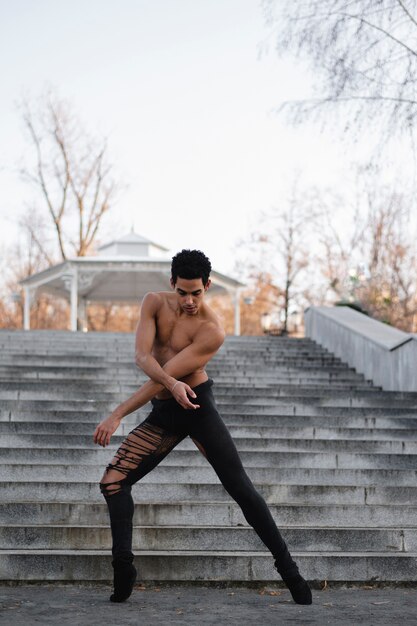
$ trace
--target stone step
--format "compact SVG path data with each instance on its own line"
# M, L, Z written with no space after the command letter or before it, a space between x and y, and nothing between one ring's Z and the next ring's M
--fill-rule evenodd
M51 396L76 400L91 396L107 398L124 397L131 395L138 389L140 383L128 385L124 382L105 385L93 385L74 382L60 383L44 381L25 381L23 382L0 382L0 399L31 400L40 399L47 399ZM385 394L374 387L335 384L330 387L323 385L304 385L301 390L298 385L277 385L270 387L245 387L241 389L233 389L216 386L216 399L219 404L231 401L257 404L261 400L269 403L284 396L309 396L314 395L339 396L342 390L347 396L362 397L366 398L370 395L378 394L378 399L385 399ZM391 399L388 394L386 398Z
M8 504L0 509L0 519L2 523L14 521L19 522L23 519L29 519L34 523L47 523L49 520L62 522L73 515L66 510L65 514L53 512L64 502L71 503L71 511L80 503L105 503L97 480L78 482L67 481L55 482L52 475L49 480L43 482L5 481L0 484L0 497L2 502ZM255 486L269 504L321 504L391 505L415 505L417 501L417 485L412 483L408 486L398 486L372 485L364 486L340 484L334 485L326 484L323 480L323 484L283 484L254 482ZM135 502L148 503L164 501L169 502L230 502L230 496L212 473L211 483L185 481L169 482L155 481L150 475L142 479L139 485L132 490ZM309 520L303 520L306 525ZM82 515L78 520L82 522Z
M256 581L275 582L281 580L273 566L270 553L254 552L221 552L201 550L190 551L141 551L136 557L135 563L139 567L138 580L163 581ZM0 579L13 581L26 580L37 581L41 580L62 581L112 581L111 555L110 550L91 551L87 550L2 550L0 554ZM417 571L415 567L417 553L389 553L383 552L355 553L329 552L317 551L316 553L294 552L293 556L307 580L320 580L362 582L376 581L409 582L417 580Z
M135 342L134 338L129 344L124 345L117 343L101 343L97 344L89 343L70 343L52 342L48 344L39 342L28 344L17 342L6 344L0 341L1 354L7 357L18 355L39 355L43 357L69 355L80 355L88 358L89 355L110 358L115 354L128 358L135 357ZM284 346L277 344L272 348L267 345L261 346L242 346L230 347L227 340L212 360L247 360L251 358L255 360L290 357L292 358L331 359L337 362L343 362L340 358L316 344L312 343L306 346L290 345Z
M377 469L413 469L417 467L417 454L355 453L316 452L312 450L308 452L294 451L273 452L265 450L260 454L256 451L241 451L240 456L245 469L256 468L269 468L273 469L282 468ZM116 446L112 446L108 450L102 449L97 448L86 451L74 449L33 449L30 455L30 449L0 449L0 480L8 480L12 472L16 472L20 464L20 473L28 477L28 472L35 472L43 478L52 471L60 474L67 471L67 467L71 464L76 464L79 470L88 475L88 467L93 466L98 468L107 463L116 450ZM174 449L162 462L164 466L179 468L188 466L193 468L207 466L207 461L203 455L191 450L180 450Z
M16 376L20 379L51 380L61 379L68 380L91 380L105 382L114 382L114 369L103 366L94 368L74 367L44 367L36 369L26 366L6 366L0 365L0 380L16 380ZM353 371L347 371L343 370L335 372L310 371L306 374L292 370L273 367L267 369L268 378L278 381L280 376L282 380L303 382L318 381L325 383L338 381L364 383L372 386L372 381L365 381L363 376ZM146 380L140 370L133 366L123 368L119 367L117 371L123 374L123 379L128 382ZM207 371L215 376L217 385L220 380L234 381L239 377L239 371L234 375L227 373L221 368L217 368L217 373L208 366ZM265 373L260 377L254 369L252 376L265 380Z
M131 340L134 336L134 332L110 331L90 331L87 335L79 332L77 334L67 330L47 330L39 329L31 330L30 332L20 329L0 329L0 336L21 337L27 338L31 337L35 338L43 338L46 336L69 338L79 338L84 341L89 340L95 340L99 341L106 340L110 341L115 340ZM310 342L313 340L306 338L297 339L287 336L283 337L267 336L236 336L232 335L227 337L227 341L234 343L240 343L242 340L254 343L260 343L270 341L297 342Z
M302 386L306 388L316 388L321 391L329 386L333 389L345 389L353 391L380 392L380 388L373 386L367 381L356 382L352 380L332 378L320 380L311 379L289 378L285 379L274 374L268 377L242 376L233 379L227 378L215 377L216 383L216 393L228 393L232 392L244 395L250 395L252 391L256 394L273 392L281 387L289 387L292 391L295 386ZM42 389L51 384L55 389L64 389L66 385L71 386L79 385L79 389L93 389L97 394L104 390L112 390L117 372L113 372L111 379L97 374L92 370L91 375L77 378L69 378L63 374L59 377L53 378L40 375L38 378L33 370L27 378L20 377L28 389L37 382ZM126 388L130 392L132 387L137 388L146 381L142 378L133 377L127 378L124 373L119 375L121 382L117 384L116 389ZM18 375L14 375L8 378L4 376L0 379L2 388L7 388L10 382L15 382Z
M58 341L54 340L50 337L45 341L20 341L19 338L15 338L11 341L3 341L0 335L0 345L4 350L25 349L47 350L54 353L65 351L78 350L85 352L89 350L111 350L111 349L129 352L134 351L135 338L133 334L127 342L101 340L93 341L90 336L88 339L79 341L77 337L68 338L68 341ZM251 343L246 336L242 342L233 343L230 336L227 336L224 343L219 350L218 355L228 354L233 355L264 353L269 354L280 353L323 354L327 355L331 354L328 350L311 340L303 341L303 339L297 339L292 342L287 342L280 340L273 344L267 341L262 343Z
M262 413L244 412L242 407L223 407L221 413L224 420L228 425L254 425L275 428L286 425L303 427L308 426L318 426L327 427L328 425L340 427L346 426L361 428L398 428L402 429L417 428L417 414L408 408L354 407L347 411L342 407L325 407L309 405L288 408L277 406ZM97 408L97 403L92 402L84 403L82 407L68 410L66 402L65 407L59 402L57 408L51 408L49 404L43 403L39 409L16 408L16 403L8 403L6 408L6 402L0 406L0 421L16 421L23 422L44 421L44 423L55 421L78 423L78 421L96 423L103 418L103 411L107 412L111 407L106 406ZM121 425L130 424L137 424L149 414L152 407L149 402L147 405L123 418Z
M278 526L305 527L329 527L329 519L333 528L339 527L398 528L400 519L401 528L416 528L417 505L389 505L335 504L304 504L268 503L270 510ZM211 527L215 525L236 527L247 526L243 513L234 501L212 502L169 501L153 502L135 502L134 523L138 525L175 526L197 526ZM105 525L109 523L107 506L102 497L102 502L24 503L6 503L0 517L7 517L7 524L22 524L22 518L9 520L13 512L32 512L36 515L36 506L46 506L46 511L51 512L51 507L55 506L48 523L56 524L95 525ZM37 524L45 523L44 512L37 513L41 517L39 521L31 517L29 522ZM10 505L12 513L6 513Z
M341 428L331 425L324 427L311 425L299 426L277 425L276 427L260 426L256 424L236 425L228 423L229 431L234 439L250 438L254 440L265 439L267 446L269 440L301 439L335 441L346 440L362 442L375 442L394 441L398 443L404 442L407 444L417 442L417 427L408 429L351 427ZM91 436L95 429L95 423L91 421L77 421L75 427L73 420L40 422L32 421L0 421L0 447L10 446L12 441L16 447L26 446L26 442L35 443L41 442L43 446L56 445L56 436L60 436L60 445L64 447L71 442L75 442L83 444L91 443ZM123 421L112 437L111 442L120 444L133 427L131 423ZM187 440L178 445L186 446ZM96 423L100 421L98 415Z
M142 371L136 366L134 350L125 353L111 348L108 353L86 350L57 352L55 353L41 352L35 349L22 352L1 350L0 357L0 363L2 367L10 366L19 369L27 369L38 364L41 369L56 367L60 370L76 369L87 370L93 366L99 371L116 367L134 371ZM250 371L256 371L259 367L263 370L287 369L293 365L293 373L297 373L298 369L310 369L314 366L321 365L335 370L337 374L349 373L359 377L364 376L339 359L330 354L317 354L311 355L291 353L264 353L257 354L243 352L239 355L217 355L206 365L210 370L234 374L239 366Z
M322 406L347 407L348 408L377 406L384 407L389 407L398 408L411 407L416 408L417 404L415 394L402 394L399 392L385 392L362 390L359 392L343 392L338 390L333 393L328 389L320 395L314 393L300 393L301 389L295 394L287 395L285 391L275 397L269 397L259 398L255 396L243 397L232 391L224 397L220 396L219 400L217 401L218 394L216 392L216 401L219 406L226 407L238 403L242 403L244 407L251 406L256 407L257 411L277 404L286 403L291 399L293 408L299 405L316 403Z
M235 435L234 439L239 453L247 453L264 452L268 453L281 452L289 452L306 453L313 452L377 454L417 455L417 436L415 441L362 439L336 439L332 437L322 439L318 438L292 438L242 437ZM25 462L31 458L36 462L44 458L46 463L62 454L61 458L67 462L93 455L100 461L107 452L92 441L93 428L88 435L39 435L3 435L0 440L0 463L6 463L13 460ZM190 438L186 438L170 453L180 457L177 453L185 451L192 451L197 454L197 448ZM124 440L125 436L113 435L108 450L117 449Z
M280 527L291 552L312 552L325 551L349 553L356 552L417 553L417 529L389 528L354 528L348 527L330 528L294 528ZM153 550L180 551L199 550L234 551L239 552L246 551L265 552L265 546L251 527L212 526L208 527L164 526L133 526L132 548L134 552ZM18 545L20 550L102 550L111 544L111 532L108 525L60 525L56 524L38 525L31 523L4 526L0 528L0 550L8 550Z
M390 414L390 409L351 409L348 417L345 411L323 407L314 414L290 415L284 411L280 414L265 414L256 416L252 413L235 413L222 411L223 418L228 427L254 427L271 429L280 432L282 428L325 428L329 426L336 428L346 426L359 433L361 429L385 429L389 431L404 431L404 438L409 429L413 430L417 429L417 418L415 413L410 413L408 409L403 410L398 409ZM80 411L55 410L33 411L0 409L0 420L4 429L6 424L32 424L34 419L47 428L49 423L58 423L67 425L74 432L78 431L78 424L90 424L90 432L93 432L98 423L110 413L110 407L103 408L99 411L95 411L95 405L91 404L89 408L86 404ZM121 423L121 433L126 434L145 419L152 408L148 405L125 417ZM310 406L310 414L315 409Z
M277 407L273 410L265 411L261 414L252 412L244 413L240 406L238 412L229 407L222 409L222 416L227 424L241 425L250 423L262 426L299 425L318 425L327 426L328 424L342 426L393 428L415 428L417 424L416 412L409 409L400 407L395 409L388 407L351 407L348 412L342 407L328 407L309 405L292 407L293 410L285 411L285 407ZM131 420L131 415L125 417L124 420L134 421L136 414L132 413L133 417ZM147 414L147 410L144 406L143 414Z
M52 331L48 330L48 337L20 336L14 336L6 339L3 335L0 335L0 345L6 349L16 346L22 348L29 347L44 348L57 351L65 349L108 349L113 348L128 350L134 346L135 338L134 334L125 335L125 341L109 339L106 333L99 338L95 337L92 333L85 337L75 336L53 336ZM283 337L273 343L269 337L263 341L251 341L251 337L246 336L237 342L233 336L226 336L224 344L220 348L220 353L263 352L296 351L312 353L316 352L328 354L329 351L312 340L307 338L293 338L287 342Z
M218 364L218 370L215 363L208 369L212 372L217 372L222 368L222 374L235 376L241 374L240 370L246 373L261 375L275 370L288 371L299 371L306 373L310 370L328 372L335 372L354 371L353 369L347 368L345 364L329 359L316 359L306 360L305 358L295 359L285 358L273 359L269 362L264 360L257 362L253 360L239 361L232 359L228 362ZM94 368L104 365L108 368L124 368L133 366L133 357L113 356L112 360L108 359L104 360L101 356L83 356L79 354L71 354L42 356L29 354L18 356L4 356L1 360L2 366L15 366L19 365L30 366L37 369L47 366L87 367Z
M29 357L30 361L38 359L44 361L49 359L54 362L60 359L78 357L80 364L94 360L98 360L102 363L108 363L122 361L133 364L135 360L134 347L130 346L127 350L116 346L109 346L103 349L91 346L66 347L49 349L41 346L32 346L7 348L0 345L1 352L0 361L13 362L17 359L21 360L24 357ZM264 366L269 364L290 362L311 363L315 362L341 364L349 368L341 359L328 352L317 350L290 350L286 349L269 351L270 350L242 350L236 351L220 350L209 363L214 366L221 364L234 365L238 363L245 363L249 364L258 362Z
M16 346L23 349L34 347L47 349L51 351L59 351L69 349L92 349L103 350L114 348L127 351L133 349L135 342L135 334L130 335L125 341L113 341L104 336L100 339L94 340L91 334L87 337L67 337L67 341L62 337L56 337L61 341L57 341L51 336L40 338L32 337L32 341L25 337L13 337L11 341L4 341L0 335L0 345L7 349ZM292 341L286 341L282 338L273 343L269 340L261 342L251 342L248 336L237 342L230 336L226 336L224 344L220 348L219 353L234 353L263 352L270 353L287 351L302 352L331 354L328 350L310 339L304 338L293 339Z
M0 329L0 341L1 345L11 344L16 345L20 344L34 345L41 342L52 347L67 345L72 346L78 344L84 347L89 346L118 345L133 346L135 339L135 333L120 333L91 331L87 334L75 333L69 331L39 330L24 331ZM309 338L303 337L299 338L289 337L238 336L227 335L221 350L240 350L243 346L246 350L255 349L273 350L285 347L297 349L307 348L325 350Z
M31 361L38 359L49 359L53 361L63 358L71 359L75 357L87 362L95 359L109 362L122 360L131 360L135 358L133 343L130 347L122 349L117 346L110 346L102 348L87 345L46 347L41 345L33 346L21 346L15 345L8 347L4 346L1 351L1 360L12 360L26 357ZM250 363L258 360L263 363L284 361L285 358L295 362L315 362L343 364L342 360L331 353L321 350L290 350L285 349L267 350L263 349L255 350L221 350L212 358L211 363L228 363L245 362Z
M130 346L135 343L135 332L120 333L91 331L87 334L74 333L66 331L42 330L21 331L0 329L0 343L31 344L42 342L46 345L79 345L86 346L121 345ZM239 336L227 335L221 350L234 350L239 348L274 350L284 346L295 349L312 348L324 350L310 338L302 337L298 338L290 337ZM58 343L56 339L62 340Z
M238 405L240 414L248 413L261 415L285 413L290 414L315 414L312 412L326 408L335 409L370 409L375 408L386 414L389 408L394 409L396 414L402 409L413 409L416 402L412 399L399 401L395 399L381 398L376 392L366 397L362 396L345 395L339 392L334 397L301 395L283 396L273 398L245 399L231 395L227 398L217 400L217 404L221 413L231 413ZM41 398L37 399L23 398L17 399L18 392L8 392L9 397L4 399L5 392L1 401L1 413L21 411L54 411L63 409L63 400L58 397L51 399ZM93 392L87 397L80 397L87 394L79 394L73 398L66 398L64 404L65 410L80 411L92 406L97 411L106 411L125 400L127 396L119 394L97 394Z
M68 337L66 342L63 337L58 337L61 341L52 340L52 334L47 338L38 338L32 337L32 339L13 337L11 341L4 341L0 335L0 345L5 349L25 349L29 348L46 349L52 352L58 352L64 350L103 350L116 349L128 351L134 349L135 335L130 335L126 341L114 341L104 337L95 341L91 334L87 337ZM217 354L238 354L254 352L272 353L281 352L297 352L306 353L310 355L315 353L326 354L331 354L328 350L310 339L301 338L288 342L281 339L273 343L269 340L262 342L251 342L248 336L237 342L230 336L226 336L225 341Z
M73 393L78 390L78 397L83 397L84 393L94 394L121 393L130 395L143 384L146 380L137 380L114 382L114 375L112 380L99 380L95 378L93 383L87 379L66 379L29 378L25 379L21 377L20 382L16 382L16 377L10 377L8 381L4 376L0 381L0 391L1 397L5 392L14 391L30 391L33 398L43 394L53 392L62 396L68 389ZM281 379L276 379L269 385L257 383L233 385L232 390L230 385L217 380L216 385L216 396L220 398L231 394L246 397L266 396L272 398L282 395L286 392L309 395L316 390L320 395L324 392L334 395L339 391L354 392L362 391L366 393L380 393L380 389L370 385L366 382L342 381L310 381L301 383L299 379L291 381ZM15 397L23 397L22 392ZM298 388L302 385L302 391Z
M371 486L378 485L393 486L398 485L411 486L416 484L417 470L413 469L385 468L365 468L301 467L296 464L297 459L293 459L292 466L270 467L247 467L247 473L253 482L258 482L298 484L328 484L333 485L354 484L360 486ZM49 481L60 482L72 481L76 482L91 481L99 481L107 464L97 465L80 464L76 466L59 464L10 464L0 466L0 480L10 482L30 481L37 482ZM217 476L208 464L204 466L194 465L181 466L169 465L169 456L163 462L148 475L142 479L153 483L166 482L164 483L198 481L211 484L218 482ZM107 460L110 461L112 457L111 451Z

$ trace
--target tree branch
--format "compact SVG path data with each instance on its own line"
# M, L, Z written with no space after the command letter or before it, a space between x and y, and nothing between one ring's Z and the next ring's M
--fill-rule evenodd
M63 260L65 260L66 256L63 244L60 228L60 217L55 214L54 208L51 200L49 194L44 176L41 150L39 138L34 128L29 111L28 110L24 116L24 120L29 131L37 153L37 163L38 183L42 191L50 213L58 236L59 246Z
M416 26L417 26L417 22L416 20L409 11L401 0L396 0L405 13L414 24Z
M384 29L374 24L362 17L350 14L340 14L349 18L358 20L362 23L382 33L387 37L393 41L407 50L411 54L417 57L417 52L411 48L406 44Z

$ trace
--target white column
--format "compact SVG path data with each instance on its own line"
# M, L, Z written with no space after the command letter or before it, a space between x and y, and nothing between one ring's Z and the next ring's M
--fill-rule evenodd
M25 286L23 287L24 291L24 313L23 326L24 330L30 330L30 319L31 291L29 286Z
M236 336L240 335L240 330L241 326L240 321L240 289L236 287L234 294L234 333Z
M70 305L71 309L70 326L70 331L77 331L77 323L78 301L78 291L77 268L74 266L71 283Z
M80 331L87 332L88 328L87 326L86 305L86 299L82 297L79 299L78 310L78 318L80 327Z

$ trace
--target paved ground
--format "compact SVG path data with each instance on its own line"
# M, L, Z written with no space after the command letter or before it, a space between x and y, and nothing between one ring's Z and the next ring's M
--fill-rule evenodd
M65 585L53 583L11 586L0 584L0 624L6 626L57 625L88 626L115 625L119 626L161 624L168 626L231 625L247 626L292 625L308 626L312 625L355 626L364 623L368 626L392 626L417 625L417 588L376 588L365 586L358 588L331 588L313 591L313 606L298 606L293 603L287 590L270 588L210 588L198 586L157 587L153 585L137 585L131 597L124 604L109 603L110 585Z

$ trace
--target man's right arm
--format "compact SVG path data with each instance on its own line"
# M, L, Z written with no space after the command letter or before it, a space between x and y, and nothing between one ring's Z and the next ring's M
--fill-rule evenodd
M142 369L150 379L171 391L177 380L167 373L153 356L152 351L156 335L156 320L158 311L162 303L162 297L157 293L149 292L145 296L142 302L140 318L136 331L135 350L135 359L136 365Z
M208 361L212 358L224 341L224 331L212 324L208 324L199 331L193 343L174 356L164 365L164 369L178 385L174 390L175 398L183 408L198 408L188 400L187 393L192 397L196 397L191 387L179 379L206 365ZM158 394L163 389L163 385L151 379L145 383L129 398L113 411L113 415L120 419L142 406Z
M186 348L171 359L164 366L176 379L186 376L190 371L194 371L204 363L208 362L217 351L223 342L224 336L223 330L209 326L201 331L193 345ZM107 419L102 421L96 428L93 437L94 443L104 446L109 444L111 435L115 432L122 418L145 404L163 389L163 385L150 379L131 396L117 407ZM200 406L192 403L188 399L187 394L194 398L196 396L193 390L184 382L178 381L178 386L173 391L173 395L178 403L186 409L196 409Z

